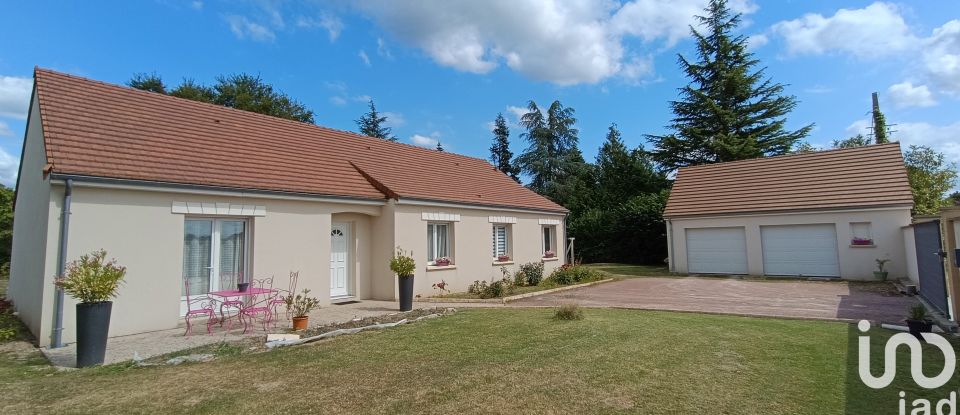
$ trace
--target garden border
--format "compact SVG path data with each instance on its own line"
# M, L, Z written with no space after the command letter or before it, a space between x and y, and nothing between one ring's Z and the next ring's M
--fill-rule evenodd
M609 278L601 280L573 285L563 286L545 290L538 291L498 298L483 299L461 298L428 297L424 298L415 298L414 302L433 303L476 303L505 304L514 301L559 292L601 284L618 280L615 278Z

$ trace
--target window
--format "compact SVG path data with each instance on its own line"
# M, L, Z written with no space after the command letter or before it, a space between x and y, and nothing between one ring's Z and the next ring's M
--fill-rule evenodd
M856 222L854 223L850 223L851 229L851 245L860 246L870 246L874 245L871 229L871 222Z
M557 247L556 242L556 226L544 226L542 229L543 237L542 235L543 247L543 256L548 257L556 256L556 251Z
M189 286L191 296L204 294L214 291L236 288L236 283L242 279L248 265L248 225L247 220L202 218L187 218L184 223L182 278ZM181 290L184 295L187 288L181 284Z
M504 224L494 224L492 228L492 248L493 258L510 257L510 225Z
M427 223L428 264L435 265L437 258L450 258L450 223Z

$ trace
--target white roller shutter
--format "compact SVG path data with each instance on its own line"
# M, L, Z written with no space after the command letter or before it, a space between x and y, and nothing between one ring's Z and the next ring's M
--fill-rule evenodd
M686 238L688 273L723 274L747 274L747 260L745 230L741 227L733 228L701 228L685 229Z
M814 225L795 225L761 226L761 236L764 270L765 275L806 276L823 276L840 277L836 230L834 224L816 224Z

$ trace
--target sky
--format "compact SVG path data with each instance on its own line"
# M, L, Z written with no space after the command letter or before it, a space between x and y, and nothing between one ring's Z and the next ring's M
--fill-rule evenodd
M671 118L669 103L687 80L677 66L677 56L694 57L689 28L707 0L569 0L393 1L165 0L66 2L36 0L4 3L0 22L0 183L15 184L35 66L118 84L126 83L135 73L157 73L170 86L187 79L210 84L219 74L256 74L314 111L317 124L351 131L372 97L401 141L433 148L439 140L448 151L488 158L493 120L500 112L510 121L513 152L526 148L516 124L530 99L545 107L555 99L576 110L583 154L592 160L611 123L616 123L630 147L647 146L644 134L663 134ZM729 0L730 7L744 16L738 34L747 38L765 73L800 101L786 122L789 129L816 124L807 141L819 147L867 130L872 92L877 92L895 140L931 146L960 164L960 0L894 2L795 0Z

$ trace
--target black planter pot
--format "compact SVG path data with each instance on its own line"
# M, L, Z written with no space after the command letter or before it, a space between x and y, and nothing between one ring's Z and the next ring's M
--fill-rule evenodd
M928 333L932 332L933 323L929 321L925 320L919 320L907 319L906 322L910 333L917 338L922 341L924 340L921 335L921 333Z
M241 292L245 292L247 291L249 287L249 283L238 283L237 286L238 291Z
M399 285L399 295L400 311L408 311L412 310L414 279L413 274L408 276L402 276L398 277Z
M111 301L93 303L81 303L76 305L77 347L77 367L85 367L99 365L104 362L112 305Z

